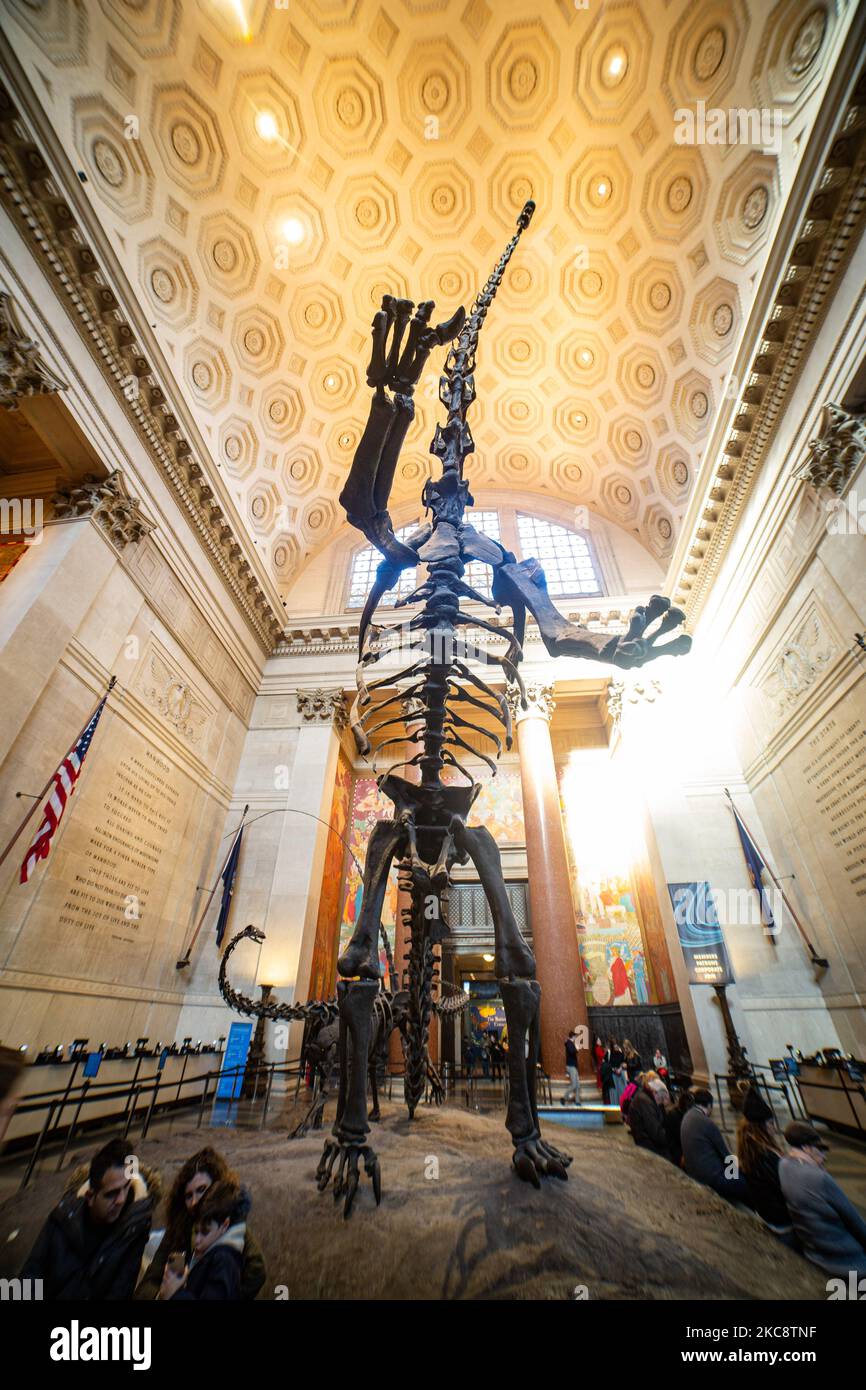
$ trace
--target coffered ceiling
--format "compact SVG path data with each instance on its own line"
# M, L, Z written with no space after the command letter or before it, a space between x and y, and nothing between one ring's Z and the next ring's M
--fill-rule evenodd
M773 228L821 94L838 16L833 0L756 0L583 4L565 0L311 0L5 0L4 26L163 350L254 541L284 593L343 521L337 498L366 418L369 322L383 292L434 300L443 319L484 281L527 197L539 205L481 338L472 485L546 492L593 509L636 534L662 564L669 557ZM770 107L781 114L779 152L744 144L677 144L674 111ZM422 388L395 485L396 499L415 500L433 461L427 451L438 409L433 370Z

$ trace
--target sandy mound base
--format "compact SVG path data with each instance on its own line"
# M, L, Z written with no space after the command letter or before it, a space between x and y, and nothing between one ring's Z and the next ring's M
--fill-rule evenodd
M371 1138L383 1165L383 1201L377 1213L368 1181L363 1177L351 1219L345 1223L329 1192L320 1196L312 1179L325 1134L288 1142L281 1127L264 1131L184 1128L134 1147L142 1162L159 1168L167 1189L182 1159L209 1142L222 1151L251 1189L254 1201L251 1223L267 1257L268 1277L260 1297L271 1298L277 1285L286 1286L289 1298L475 1298L566 1299L582 1284L591 1299L826 1299L822 1273L779 1244L752 1216L733 1209L665 1162L622 1142L621 1136L546 1126L551 1140L574 1155L567 1183L547 1179L538 1193L512 1175L510 1141L500 1120L456 1110L424 1111L412 1125L399 1107L386 1105ZM47 1174L0 1206L0 1276L17 1274L47 1212L68 1181L68 1174ZM439 1178L427 1177L436 1159Z

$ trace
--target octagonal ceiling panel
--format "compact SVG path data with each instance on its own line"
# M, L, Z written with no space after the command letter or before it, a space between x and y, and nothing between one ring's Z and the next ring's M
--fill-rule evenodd
M384 293L437 300L434 322L469 304L494 264L525 198L536 200L537 213L509 270L480 342L470 482L573 497L630 529L662 563L671 552L704 441L795 165L789 142L810 128L822 94L840 9L828 0L642 0L616 0L584 10L560 0L528 13L520 0L295 0L285 6L262 0L6 0L4 25L129 281L214 455L201 464L228 473L248 526L284 589L344 522L336 499L366 421L370 321ZM782 150L677 143L675 113L700 101L740 108L765 103L783 112ZM426 448L439 408L434 354L395 480L395 494L412 501L435 465Z

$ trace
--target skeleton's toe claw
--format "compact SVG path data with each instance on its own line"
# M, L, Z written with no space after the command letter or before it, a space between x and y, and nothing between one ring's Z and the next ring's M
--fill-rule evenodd
M513 1163L516 1171L521 1180L530 1182L536 1189L540 1189L540 1180L536 1166L526 1149L516 1151L513 1156Z

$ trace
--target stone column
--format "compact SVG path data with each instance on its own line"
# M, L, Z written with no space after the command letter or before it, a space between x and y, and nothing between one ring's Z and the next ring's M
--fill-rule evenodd
M537 978L542 988L541 1011L541 1064L552 1077L565 1077L564 1044L567 1034L576 1026L589 1027L576 932L575 915L549 722L555 707L552 685L532 684L527 686L528 708L522 710L515 690L509 701L516 728L520 763L533 943L537 966ZM580 1050L580 1074L593 1077L590 1047Z

